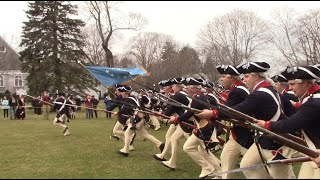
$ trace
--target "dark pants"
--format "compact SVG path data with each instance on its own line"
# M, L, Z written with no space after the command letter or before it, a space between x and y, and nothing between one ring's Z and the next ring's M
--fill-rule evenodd
M98 118L97 110L93 110L95 117ZM98 106L93 106L94 109L98 108L96 107ZM93 118L93 117L92 116L92 118Z
M106 118L111 118L111 112L106 112Z
M4 111L4 118L8 118L9 117L8 113L9 115L9 109L3 109Z

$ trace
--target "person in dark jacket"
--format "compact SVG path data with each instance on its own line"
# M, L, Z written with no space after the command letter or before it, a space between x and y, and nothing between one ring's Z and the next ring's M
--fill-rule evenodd
M269 121L257 120L256 124L267 129L277 133L289 133L293 132L297 130L301 130L304 138L309 148L320 151L320 133L319 129L320 123L319 119L320 99L320 86L315 83L316 79L320 79L320 69L315 67L307 66L299 66L301 67L288 68L287 71L289 74L289 83L292 87L292 89L296 96L300 98L302 104L295 114L286 119L282 119L278 121ZM320 159L320 155L319 157L314 159L315 162L311 161L302 163L298 179L320 179L320 171L319 164L317 160Z
M17 104L18 106L17 100L15 96L16 95L11 95L9 99L10 113L10 118L11 120L16 119L18 118L16 118L16 114Z
M59 91L57 99L54 102L54 110L56 110L56 116L54 119L53 124L64 128L63 133L64 136L66 136L70 135L69 128L66 123L71 117L69 112L70 105L72 105L65 97L64 98L65 94Z
M279 94L266 79L266 73L271 66L265 62L248 62L237 67L237 70L244 75L244 81L250 93L246 99L240 103L232 107L234 109L245 114L252 116L258 119L262 119L266 121L276 121L285 116L283 115L290 116L293 112L293 108L289 100L285 98L280 98ZM255 143L251 146L243 157L239 167L245 167L261 163L263 158L267 161L286 158L290 158L294 152L292 149L277 143L264 135L260 135L259 133L255 133ZM268 166L269 174L264 168L251 171L243 171L244 175L249 179L254 178L260 179L267 178L267 179L274 178L286 179L290 177L289 169L289 165L285 164L273 165ZM209 118L213 117L214 119L226 117L230 117L230 114L223 114L216 110L205 110L197 115L201 118ZM276 152L278 151L285 152L282 157L277 156ZM261 158L259 151L261 151L263 155Z
M231 133L228 141L224 146L220 157L221 161L222 171L227 171L233 169L236 163L236 162L240 155L244 156L248 149L253 143L253 133L248 129L235 124L234 124L230 131ZM242 81L241 82L240 74L236 68L230 65L220 65L216 67L216 68L220 74L220 80L223 84L226 90L228 90L228 95L225 104L227 106L232 107L240 103L246 99L249 93L248 89L247 89ZM222 175L222 179L230 179L230 174L226 174Z

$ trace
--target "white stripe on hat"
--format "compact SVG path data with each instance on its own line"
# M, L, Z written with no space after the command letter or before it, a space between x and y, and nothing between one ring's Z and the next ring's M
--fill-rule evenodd
M285 79L286 80L288 79L286 78L281 74L279 74L277 75Z
M319 77L317 76L309 70L303 67L299 67L297 68L306 72L314 78L317 79L319 79Z
M264 70L268 70L268 68L265 68L253 62L251 62L249 63L259 68Z
M234 70L235 73L236 71L236 74L240 75L240 74L237 70L237 69L232 66L229 65L230 68Z

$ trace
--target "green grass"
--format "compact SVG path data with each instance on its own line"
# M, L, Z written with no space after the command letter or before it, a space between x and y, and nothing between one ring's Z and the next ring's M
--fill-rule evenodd
M152 142L146 141L138 134L134 144L135 150L130 153L129 157L123 157L115 152L123 147L123 141L118 141L114 139L110 139L110 134L114 125L115 119L106 119L104 113L100 111L98 115L99 119L85 119L85 114L83 110L77 112L75 120L72 120L69 124L71 136L64 137L62 133L62 128L52 124L52 120L43 120L43 115L34 115L32 109L28 109L27 112L26 120L3 120L3 112L1 109L0 118L0 179L11 178L35 179L44 178L81 178L79 179L88 178L92 179L107 178L130 178L135 179L139 178L158 179L190 179L197 178L200 173L201 169L191 158L183 152L182 146L186 139L180 141L179 155L177 163L177 168L174 172L162 166L159 161L154 160L152 156L160 151ZM167 127L164 124L159 131L149 130L150 133L160 140L164 142ZM232 176L238 179L244 179L243 173L237 173ZM54 119L55 113L50 113L50 119ZM297 173L298 167L294 167ZM220 152L215 156L219 157Z

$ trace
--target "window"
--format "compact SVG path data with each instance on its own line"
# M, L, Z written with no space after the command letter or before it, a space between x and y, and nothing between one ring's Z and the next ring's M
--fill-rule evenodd
M6 52L6 47L0 46L0 52Z
M23 85L22 81L22 77L21 76L17 76L15 77L14 86L17 87L22 87Z
M4 80L3 76L0 76L0 87L4 87Z

